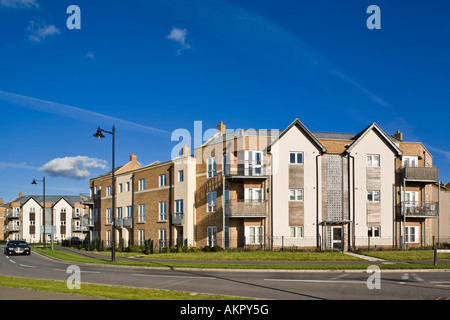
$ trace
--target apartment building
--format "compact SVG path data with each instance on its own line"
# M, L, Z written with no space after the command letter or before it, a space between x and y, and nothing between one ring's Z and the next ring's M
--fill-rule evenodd
M89 197L81 195L79 196L46 196L44 205L43 200L43 196L29 195L23 195L21 192L18 197L4 205L3 224L3 235L5 240L24 240L30 243L44 242L44 231L45 231L45 242L51 242L53 237L53 242L58 242L73 237L77 237L81 239L89 238L92 234L93 225L92 222L92 215L89 204ZM46 228L44 229L44 220Z
M191 152L185 145L179 157L162 163L157 162L143 167L137 164L134 154L125 166L116 169L116 235L118 240L140 245L150 238L161 247L180 245L234 247L250 246L270 248L290 247L347 249L371 246L398 247L427 245L435 233L439 205L433 190L438 180L438 168L432 166L432 156L421 143L404 141L401 132L389 136L375 122L357 133L312 132L297 119L283 130L251 129L227 130L221 121L214 136ZM90 180L94 198L94 211L99 217L95 230L100 238L110 243L112 228L111 173Z

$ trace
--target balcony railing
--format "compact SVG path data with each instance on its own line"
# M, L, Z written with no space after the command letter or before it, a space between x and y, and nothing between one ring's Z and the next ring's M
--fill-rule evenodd
M176 226L180 226L184 224L184 213L174 213L172 216L172 225Z
M225 202L225 215L229 217L266 217L268 213L267 210L267 200L230 200Z
M224 164L224 168L225 176L233 178L233 177L252 178L266 178L268 173L267 166L267 162L263 161L249 161L238 161Z
M412 217L420 217L424 218L429 217L438 217L438 203L436 202L409 201L404 201L397 205L397 211L401 216Z
M4 231L8 232L12 232L19 231L20 229L20 225L8 225L4 226Z
M115 227L118 228L131 228L132 226L132 218L130 217L126 217L128 218L116 218L115 221Z
M4 217L8 219L19 218L20 216L20 212L16 211L9 211L9 210L5 212Z
M439 180L439 170L437 166L431 167L423 167L409 166L405 166L401 168L402 176L406 181L430 182L435 182Z

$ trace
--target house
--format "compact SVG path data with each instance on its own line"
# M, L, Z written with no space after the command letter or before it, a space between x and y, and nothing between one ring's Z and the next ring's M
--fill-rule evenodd
M157 162L141 167L133 154L125 166L115 169L117 212L112 213L111 172L90 180L94 203L94 216L98 217L93 233L110 245L112 229L116 234L119 243L141 244L150 239L160 247L183 245L231 248L247 246L277 249L288 247L311 249L320 248L346 250L363 247L405 247L429 245L437 232L438 201L435 190L438 179L438 168L432 165L432 156L421 143L404 141L401 132L389 136L374 122L358 133L311 132L300 120L296 119L283 130L252 129L227 130L222 121L213 136L191 152L185 145L180 156L165 162ZM117 225L112 228L113 217Z

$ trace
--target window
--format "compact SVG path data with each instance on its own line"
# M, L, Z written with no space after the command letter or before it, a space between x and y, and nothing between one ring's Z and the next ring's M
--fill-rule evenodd
M122 219L123 215L122 207L117 207L117 217L118 219Z
M126 192L129 192L130 190L130 182L126 182Z
M145 179L141 179L137 182L139 183L138 186L138 190L145 190Z
M106 196L111 196L111 186L108 186L106 192Z
M145 204L140 204L138 207L138 222L145 222Z
M183 201L182 199L180 200L175 200L175 213L183 213Z
M246 202L261 202L263 199L263 188L245 188L244 191L244 198Z
M217 170L216 157L212 157L207 159L207 176L208 178L215 177L217 174Z
M378 226L374 226L376 227L368 227L368 237L373 238L379 238L380 236L380 227Z
M213 247L217 245L217 227L213 226L211 227L207 227L207 246Z
M165 248L167 246L166 239L166 229L159 229L159 247L161 248Z
M127 216L128 218L132 217L133 212L132 211L132 206L127 206L126 209Z
M163 174L159 176L159 187L162 187L167 185L167 175L165 174Z
M184 172L183 170L179 170L178 173L178 182L183 182L184 180Z
M370 202L380 202L380 191L367 191L367 201Z
M290 189L289 192L289 200L292 201L303 201L303 189Z
M106 223L109 224L112 222L111 208L107 208L106 211Z
M139 230L139 245L145 245L145 230Z
M111 246L111 230L107 230L106 235L106 244L107 246Z
M217 198L217 193L215 192L211 192L207 193L207 212L213 212L216 210Z
M380 155L367 155L366 161L366 165L370 167L379 167L380 165Z
M159 219L160 221L164 221L167 220L167 207L166 202L159 202Z
M303 226L297 226L295 227L290 227L290 231L289 236L292 238L303 238Z
M263 167L263 154L261 151L247 150L246 150L244 154L245 166L245 175L248 176L257 176L264 175L265 171Z
M290 152L290 164L303 164L303 152Z
M248 244L262 244L263 242L263 227L261 226L249 226L245 227L245 238L246 236L245 243Z
M418 156L403 156L402 159L402 164L403 166L412 167L417 167L418 165Z
M405 243L418 243L419 241L419 227L417 226L406 226L405 229Z
M123 192L123 186L121 182L118 186L118 192L121 193Z

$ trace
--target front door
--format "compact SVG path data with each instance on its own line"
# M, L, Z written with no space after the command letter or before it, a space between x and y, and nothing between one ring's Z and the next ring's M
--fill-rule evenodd
M332 228L331 226L332 248L335 249L342 250L343 236L343 230L342 226L333 226Z

